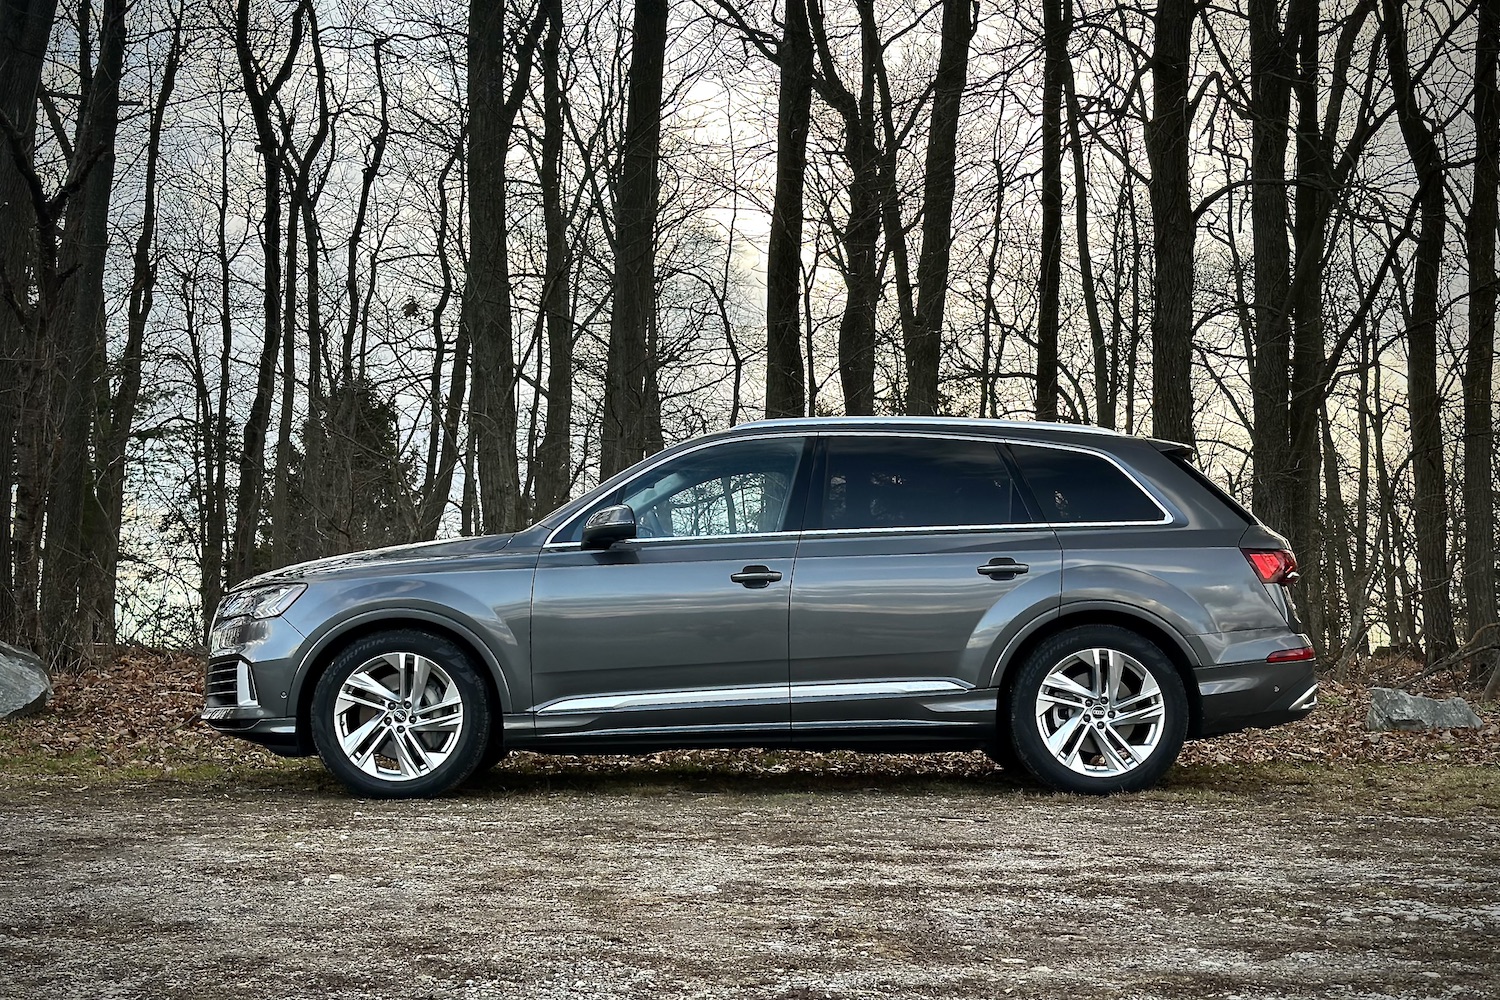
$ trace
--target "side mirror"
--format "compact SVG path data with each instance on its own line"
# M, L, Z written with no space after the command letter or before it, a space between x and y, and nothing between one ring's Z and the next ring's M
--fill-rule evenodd
M606 550L616 543L637 537L637 524L634 512L630 506L622 504L603 508L590 516L585 523L582 532L582 548L586 550Z

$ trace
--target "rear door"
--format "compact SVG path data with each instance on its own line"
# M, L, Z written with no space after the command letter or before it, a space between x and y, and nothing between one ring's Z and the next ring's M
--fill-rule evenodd
M915 739L974 739L995 722L995 692L977 689L987 680L1000 644L1014 625L1056 607L1060 597L1060 553L1056 536L1030 509L997 442L983 439L864 433L821 437L804 535L798 553L790 614L791 714L794 738L805 743L851 743L905 733Z

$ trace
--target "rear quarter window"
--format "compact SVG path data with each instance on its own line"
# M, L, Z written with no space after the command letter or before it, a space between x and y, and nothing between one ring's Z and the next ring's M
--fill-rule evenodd
M1010 449L1023 479L1040 506L1044 519L1054 523L1160 523L1164 518L1164 512L1136 483L1111 461L1097 454L1049 447L1011 444Z
M1226 491L1195 466L1184 456L1174 454L1169 456L1172 462L1202 488L1219 501L1248 525L1253 525L1258 523L1255 517Z

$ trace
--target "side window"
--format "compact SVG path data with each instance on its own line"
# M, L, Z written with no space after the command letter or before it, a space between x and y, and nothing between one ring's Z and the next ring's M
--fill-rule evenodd
M618 503L628 504L636 513L639 538L724 536L781 531L805 442L800 437L730 442L695 451L650 470L595 507ZM578 540L582 516L557 540L574 541Z
M1056 523L1121 522L1160 522L1164 515L1159 506L1113 463L1097 455L1069 450L1012 444L1010 448L1022 476L1047 520Z
M831 436L827 439L826 460L821 493L821 528L830 529L967 526L1027 523L1033 520L1019 496L996 444L962 440Z

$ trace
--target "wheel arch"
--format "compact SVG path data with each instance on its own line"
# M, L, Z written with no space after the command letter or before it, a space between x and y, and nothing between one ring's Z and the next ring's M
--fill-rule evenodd
M424 632L453 642L484 666L479 672L494 709L492 739L498 739L503 728L501 721L506 707L511 704L509 689L501 661L473 630L452 618L416 609L392 609L367 612L353 616L337 624L321 637L303 658L291 694L295 707L296 735L299 746L308 753L314 752L311 730L312 694L319 680L340 652L361 639L378 633L408 629Z
M1019 667L1034 650L1052 637L1073 628L1095 625L1112 625L1135 632L1161 649L1177 671L1183 683L1189 708L1188 733L1190 739L1200 730L1202 715L1201 697L1194 671L1196 658L1186 638L1169 623L1150 613L1132 607L1100 603L1066 604L1054 615L1038 620L1014 638L998 659L992 686L998 689L1000 709L1006 704Z

